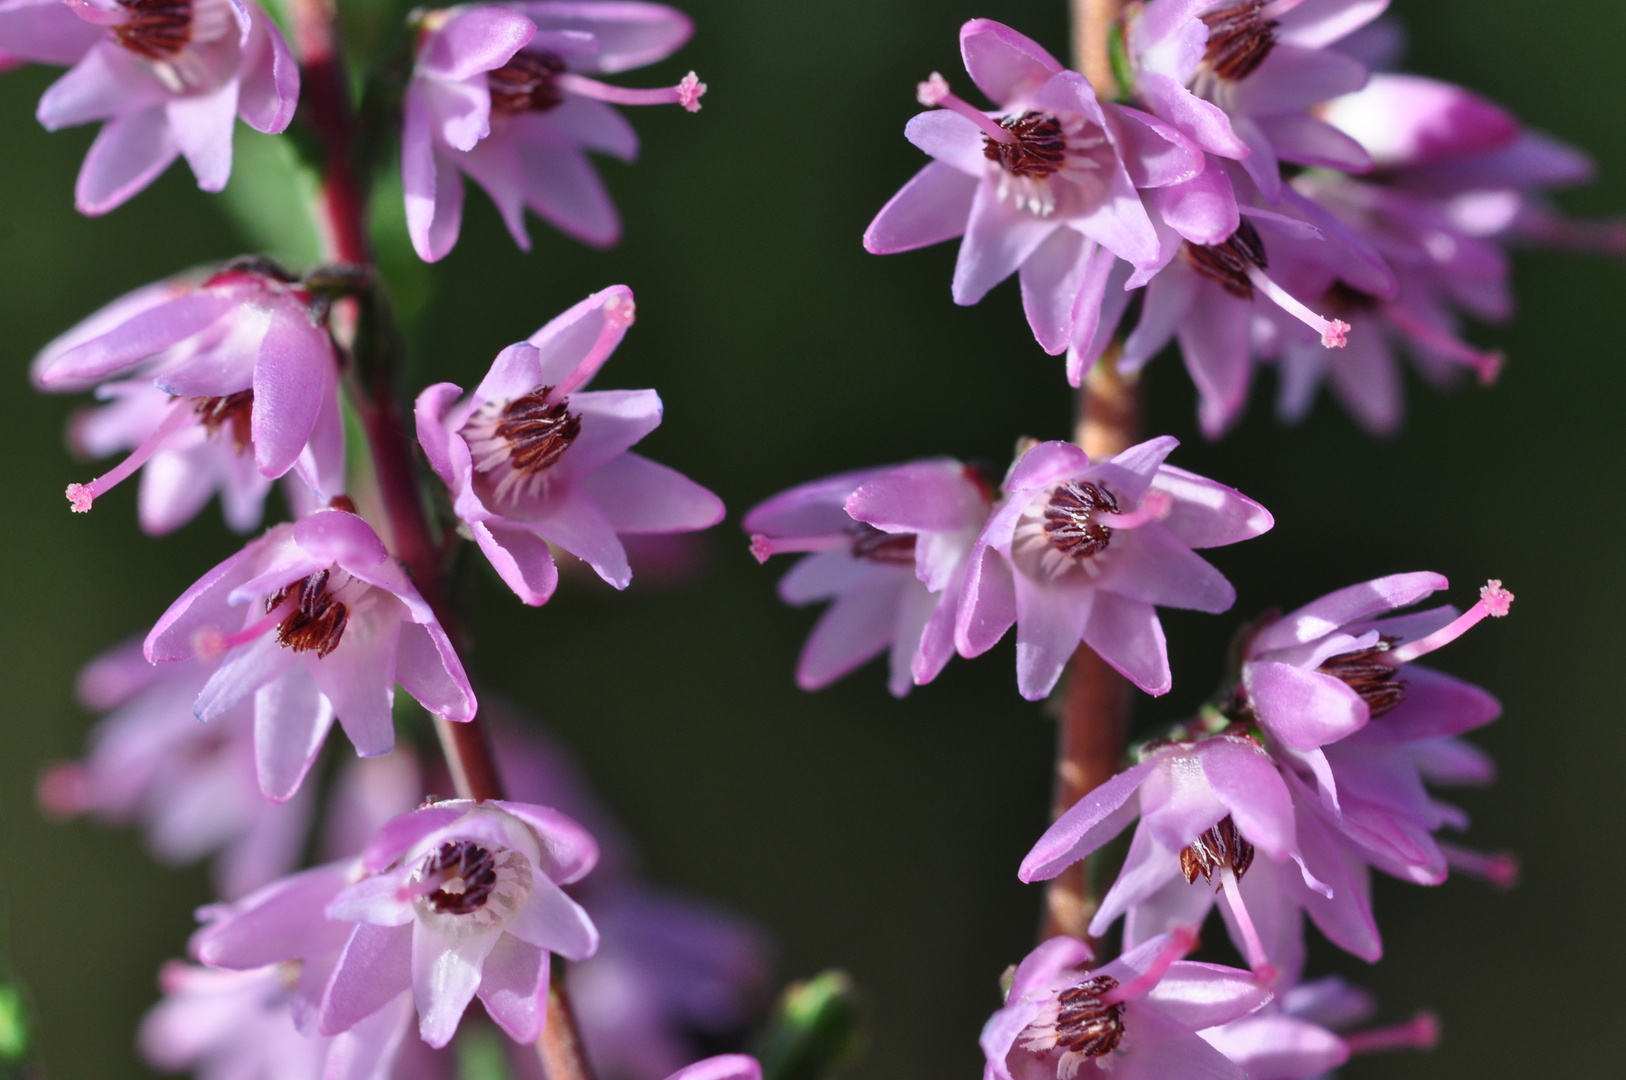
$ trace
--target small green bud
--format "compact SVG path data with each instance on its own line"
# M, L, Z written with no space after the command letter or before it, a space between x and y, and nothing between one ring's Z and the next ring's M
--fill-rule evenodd
M22 995L16 987L8 983L0 983L0 1062L18 1062L27 1054L29 1041L26 1008Z
M862 1011L859 996L849 974L835 969L786 987L757 1050L766 1080L820 1080L852 1060L860 1050Z

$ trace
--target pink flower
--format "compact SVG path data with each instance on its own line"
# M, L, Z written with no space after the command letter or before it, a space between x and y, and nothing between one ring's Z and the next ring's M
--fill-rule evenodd
M905 131L911 142L935 158L879 212L865 233L865 248L876 255L900 252L964 236L952 285L955 303L972 305L1013 272L1020 271L1024 308L1038 341L1052 355L1067 349L1079 319L1094 319L1115 256L1141 267L1158 261L1158 239L1136 188L1162 188L1185 183L1203 171L1202 154L1174 128L1141 111L1114 104L1101 105L1084 76L1066 70L1037 43L993 20L973 19L961 27L961 52L972 81L1000 108L988 115L953 94L939 74L919 85L921 104L943 108L915 116Z
M802 652L797 671L798 685L809 690L821 688L884 651L890 650L890 690L901 698L913 684L930 683L952 657L954 624L969 553L989 513L990 491L972 468L947 458L842 474L793 488L757 506L743 519L759 561L781 552L813 552L780 581L779 592L786 602L798 605L831 598L834 602L819 621Z
M1051 826L1024 860L1018 875L1024 881L1047 880L1104 845L1138 816L1139 822L1123 867L1091 922L1090 933L1101 935L1125 914L1125 947L1134 948L1177 925L1201 925L1221 894L1230 936L1263 982L1294 981L1303 963L1302 913L1307 913L1333 942L1371 961L1381 956L1363 862L1347 859L1336 832L1325 826L1258 741L1235 733L1147 745L1138 763L1086 795Z
M724 1054L703 1059L674 1072L665 1080L762 1080L761 1064L753 1057L740 1054Z
M102 453L133 445L134 451L111 471L88 484L70 484L67 494L75 512L88 512L94 500L144 466L140 519L149 533L164 533L187 521L219 489L231 524L246 529L257 523L269 481L293 470L323 500L343 492L344 440L337 393L337 357L327 330L325 305L276 268L259 260L242 260L206 276L185 276L147 286L108 305L44 348L34 361L31 377L43 391L75 392L93 388L111 404L81 421L75 437L87 451Z
M662 403L655 391L587 391L583 389L609 357L634 319L632 291L615 285L585 299L522 342L504 349L476 391L460 400L461 388L445 382L423 390L416 404L417 434L432 467L449 488L455 511L503 579L527 605L545 604L557 585L558 573L549 546L550 542L586 561L604 580L621 590L632 578L619 533L671 533L707 528L721 520L725 510L715 495L672 470L628 450L661 423Z
M1483 587L1480 601L1463 616L1450 606L1388 619L1375 617L1415 603L1448 584L1439 574L1397 574L1336 591L1262 628L1248 644L1239 698L1245 716L1261 728L1274 754L1318 792L1323 814L1375 865L1396 876L1428 885L1444 880L1450 858L1430 835L1444 825L1465 826L1462 812L1429 798L1424 781L1485 782L1491 771L1481 755L1455 736L1494 720L1501 710L1495 698L1477 687L1411 662L1450 641L1487 616L1505 616L1514 597L1496 581Z
M1156 938L1108 963L1087 969L1093 954L1083 942L1062 936L1041 943L1016 969L1004 1006L985 1023L980 1041L986 1060L984 1080L1027 1080L1114 1077L1124 1080L1162 1080L1177 1076L1243 1080L1246 1075L1194 1032L1243 1017L1268 1001L1271 995L1245 972L1222 966L1180 960L1196 944L1193 931L1185 929Z
M178 156L185 156L203 191L223 190L231 173L233 128L236 117L263 133L281 133L292 119L299 94L299 69L276 25L253 0L202 0L159 6L134 0L86 0L70 4L55 0L5 0L0 5L0 49L18 59L70 67L69 71L46 91L39 104L38 119L49 131L93 121L106 121L84 161L75 190L79 211L94 215L109 212L152 182Z
M406 213L415 250L426 262L443 258L456 243L461 219L464 172L488 192L521 250L531 249L523 215L528 208L574 238L596 246L611 246L621 235L618 215L586 154L590 149L630 161L637 155L638 139L628 123L610 105L678 104L696 112L706 88L691 71L676 87L636 91L607 84L589 76L618 73L662 60L683 45L693 31L689 18L670 7L633 1L530 0L526 2L460 6L431 12L422 23L413 78L406 95L402 155Z
M588 874L597 858L596 845L586 831L558 812L532 803L456 801L436 803L394 820L376 835L361 859L367 876L339 892L326 906L328 919L355 924L323 997L320 1028L328 1034L348 1030L409 987L417 1004L422 1039L437 1048L450 1041L469 1002L477 993L494 1021L519 1043L533 1042L541 1035L551 952L579 962L595 953L599 934L584 910L559 888Z
M1016 461L1004 484L1004 496L972 549L954 637L960 654L971 658L987 651L1016 624L1018 687L1024 697L1037 701L1049 693L1081 641L1148 693L1163 694L1173 685L1156 605L1215 612L1227 610L1235 599L1230 583L1191 549L1229 544L1264 533L1274 522L1267 510L1234 490L1163 463L1178 441L1167 435L1132 447L1108 461L1093 462L1075 445L1059 442L1037 444Z
M253 697L255 718L255 760L262 790L272 799L285 800L297 790L336 716L362 757L387 753L394 744L392 702L397 681L430 712L447 720L464 721L474 716L475 699L456 653L429 607L365 520L345 510L330 508L273 528L206 574L169 608L146 638L146 657L154 663L220 656L220 664L201 689L192 711L207 722Z
M1367 171L1372 163L1359 144L1315 115L1312 107L1365 85L1368 69L1352 57L1328 48L1382 13L1388 0L1152 0L1131 23L1127 37L1128 60L1133 69L1132 93L1155 115L1179 128L1206 152L1239 161L1270 203L1277 203L1282 185L1280 161L1351 171Z
M166 998L146 1014L137 1037L142 1056L155 1068L171 1072L194 1071L203 1078L245 1077L249 1080L369 1080L386 1075L394 1080L434 1080L438 1073L415 1068L410 1056L398 1063L395 1059L410 1020L410 999L405 995L349 1031L332 1038L300 1031L294 1022L290 1001L291 966L279 965L244 971L222 971L176 963L165 965L159 981Z
M247 701L225 712L209 725L198 724L191 707L214 665L197 661L155 668L146 661L139 642L129 642L104 654L82 670L77 689L86 708L109 713L90 734L86 760L55 766L40 778L39 795L44 810L56 817L85 814L109 824L143 823L151 854L168 865L185 865L218 851L214 877L220 893L229 898L244 895L296 867L312 815L312 796L305 792L283 805L264 800L254 785L253 712Z

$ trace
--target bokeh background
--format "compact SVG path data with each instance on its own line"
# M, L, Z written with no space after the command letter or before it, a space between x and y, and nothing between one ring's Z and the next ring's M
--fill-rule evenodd
M867 995L871 1036L857 1078L973 1078L981 1067L975 1040L1004 968L1031 946L1040 893L1016 881L1016 864L1046 823L1053 723L1014 692L1010 643L895 702L878 664L812 696L792 686L793 660L814 613L783 608L772 591L783 566L757 567L737 529L740 512L780 488L840 469L941 452L1004 463L1016 436L1066 437L1071 407L1060 360L1044 357L1024 326L1013 280L973 310L949 302L953 245L879 260L861 251L863 226L923 159L901 136L918 78L957 71L956 26L971 15L1005 19L1065 55L1062 1L692 0L697 39L672 62L621 81L646 86L696 67L712 88L701 114L640 109L641 162L603 165L628 227L615 251L590 252L535 223L532 255L516 252L483 195L473 194L455 254L416 278L415 383L476 380L494 354L594 288L625 281L637 291L640 317L600 384L660 389L668 419L642 448L716 489L731 517L703 541L698 576L616 592L583 579L539 612L524 608L489 575L476 575L469 600L482 684L525 706L579 751L595 784L643 844L652 875L744 911L774 935L781 977L845 966ZM1459 604L1488 576L1503 577L1519 597L1513 618L1483 627L1439 657L1442 666L1498 692L1507 715L1479 737L1504 768L1495 790L1466 794L1476 844L1519 851L1525 881L1505 896L1465 879L1431 890L1379 881L1376 899L1390 955L1372 968L1321 948L1314 962L1375 987L1393 1021L1430 1005L1445 1022L1439 1051L1356 1062L1349 1077L1618 1076L1623 892L1622 558L1626 375L1619 327L1626 267L1603 259L1531 253L1515 260L1518 320L1473 334L1511 358L1500 385L1442 397L1413 382L1404 434L1374 443L1325 400L1299 430L1275 425L1267 377L1240 432L1213 446L1195 432L1193 392L1174 355L1156 361L1148 377L1149 429L1181 437L1175 463L1240 487L1276 512L1275 532L1212 557L1239 587L1232 616L1166 615L1177 685L1165 699L1137 701L1139 723L1175 718L1209 693L1233 625L1257 611L1385 572L1430 568L1450 575ZM144 1075L131 1040L162 960L180 954L207 875L158 869L130 833L45 822L32 806L33 780L46 762L79 754L89 721L70 696L76 667L106 646L145 627L181 589L237 545L212 508L181 534L153 541L134 528L132 483L82 518L68 513L61 490L95 471L64 453L62 431L74 402L31 394L25 366L38 346L104 301L176 269L252 247L182 167L105 220L78 217L70 193L92 129L46 135L31 116L52 71L23 68L0 80L0 453L5 463L0 561L0 868L10 960L32 993L44 1061L59 1079ZM1626 91L1618 75L1626 12L1615 0L1396 0L1413 37L1408 66L1473 86L1596 156L1602 180L1563 199L1569 210L1594 216L1626 208Z

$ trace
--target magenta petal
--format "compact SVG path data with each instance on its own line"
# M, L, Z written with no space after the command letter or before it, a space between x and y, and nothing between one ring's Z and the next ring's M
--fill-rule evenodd
M1168 662L1166 641L1154 606L1102 589L1096 592L1089 619L1084 629L1084 641L1112 667L1149 694L1160 695L1172 688L1172 675Z
M945 166L957 171L968 178L979 180L987 176L990 166L984 152L984 135L974 122L968 118L950 110L934 110L915 115L905 126L905 136L910 142Z
M192 169L201 190L211 192L223 191L231 174L233 133L238 107L239 83L234 77L210 93L173 98L166 104L166 116L176 144Z
M869 253L882 255L917 249L959 237L964 233L979 180L942 161L933 161L926 166L889 200L864 232L863 243Z
M484 961L478 995L492 1020L515 1041L524 1044L534 1043L540 1037L544 1020L549 974L547 953L505 932Z
M76 388L84 382L98 380L132 366L212 326L237 306L236 297L198 290L138 311L114 325L58 354L37 372L38 381L46 388Z
M324 390L332 386L325 366L336 363L326 330L316 325L306 307L291 296L277 302L254 369L254 394L252 424L256 462L265 477L279 477L293 466L309 440L322 407Z
M76 182L75 197L77 208L86 215L95 216L107 213L146 187L173 162L180 153L162 105L120 116L105 123L87 154Z
M535 36L536 24L519 12L496 6L462 8L436 32L429 35L417 55L417 73L437 80L460 81L500 67Z
M1290 1016L1264 1015L1201 1033L1204 1039L1227 1057L1244 1068L1250 1080L1300 1080L1325 1073L1343 1064L1350 1054L1343 1040L1323 1027Z
M1354 59L1332 50L1309 49L1278 42L1260 66L1246 78L1237 82L1231 106L1234 112L1264 117L1300 111L1335 97L1356 91L1365 85L1368 75L1366 67Z
M1341 589L1315 600L1265 628L1255 639L1250 652L1257 657L1269 650L1307 643L1313 641L1346 625L1419 602L1434 592L1449 587L1446 577L1430 572L1415 572L1388 576Z
M761 1080L762 1074L760 1065L756 1058L742 1054L724 1054L707 1058L683 1068L672 1074L667 1080Z
M598 951L599 935L588 913L537 868L533 868L530 896L526 904L505 927L506 932L525 942L573 961L583 961Z
M305 662L322 691L331 703L340 723L361 757L372 757L387 753L394 747L395 737L392 714L396 665L396 647L401 625L398 613L375 611L349 619L340 648L328 657Z
M1035 445L1025 453L1010 474L1004 485L1007 491L1030 493L1063 479L1080 474L1090 466L1090 460L1081 448L1071 443L1053 440Z
M1251 972L1217 964L1182 961L1173 964L1158 983L1148 993L1145 1000L1164 1014L1191 1029L1201 1029L1227 1023L1253 1012L1271 999L1272 991L1261 985Z
M249 40L244 50L238 105L239 114L253 129L274 135L285 130L292 119L298 101L300 86L298 65L276 24L262 13L256 11Z
M967 479L965 467L953 459L936 459L909 463L889 470L857 487L845 502L846 511L852 518L889 532L955 532L979 523L987 508L976 486Z
M1294 813L1291 796L1271 757L1251 740L1226 738L1210 740L1201 744L1203 773L1214 793L1228 808L1239 829L1262 851L1279 860L1288 858L1295 850Z
M1405 699L1382 719L1384 726L1406 740L1420 740L1461 733L1484 725L1500 716L1501 706L1495 697L1478 687L1449 675L1415 664L1403 668L1407 684Z
M372 527L358 515L341 510L322 510L302 518L293 527L294 537L301 551L318 562L339 563L352 572L382 565L388 558L388 552Z
M851 586L841 594L820 618L800 654L796 676L798 685L805 690L817 690L838 679L883 652L892 640L897 612L903 589L918 588L909 572L900 567L868 565L860 567Z
M397 995L412 985L412 960L413 926L378 927L359 923L351 933L323 995L320 1014L320 1031L328 1036L345 1031L384 1007Z
M613 285L589 295L530 336L529 342L537 348L536 369L539 383L554 386L557 393L570 393L585 387L614 351L630 326L635 304L633 291L624 285ZM479 390L481 396L513 396L535 389L537 384L520 389L517 382L508 381L514 391L502 395L488 394L488 388L494 388L495 368Z
M72 66L103 38L104 29L77 17L70 8L56 0L13 0L0 5L0 41L4 42L7 55L16 59L61 66Z
M256 771L261 791L273 801L286 801L297 791L320 750L334 719L334 706L319 691L316 683L302 665L296 665L286 651L268 639L266 649L275 648L282 656L277 659L288 667L281 676L259 687L255 695L254 749Z
M477 703L466 674L449 639L439 624L401 623L397 648L395 677L402 687L432 714L453 722L470 720L475 714Z
M1233 188L1224 169L1213 166L1191 180L1154 191L1151 195L1151 207L1164 223L1190 242L1201 245L1215 245L1228 239L1239 227L1240 217Z
M1191 181L1206 171L1203 153L1177 129L1152 115L1124 105L1110 105L1105 108L1126 169L1136 188L1162 188Z
M483 962L501 935L501 931L486 931L467 937L453 937L439 933L423 922L412 927L411 972L413 989L419 1012L419 1036L431 1046L438 1049L447 1045L456 1031L463 1014L479 987Z
M1223 157L1240 160L1249 156L1251 150L1236 134L1226 113L1217 106L1196 96L1169 76L1149 71L1137 72L1136 90L1145 100L1151 112L1183 132L1203 150Z
M960 47L965 68L978 87L991 100L1003 106L1033 94L1052 76L1064 70L1063 65L1037 43L1007 26L989 19L978 18L965 22L960 31Z
M98 120L112 120L153 108L170 99L170 94L145 61L132 51L117 46L109 36L90 49L78 63L48 88L40 100L36 115L41 125L50 131Z
M978 186L957 261L952 288L954 302L963 306L977 303L994 287L1014 272L1060 226L1057 221L1027 213L998 198L996 185L985 181Z
M455 244L460 228L463 199L463 182L455 167L434 149L431 129L432 119L423 88L415 83L408 86L403 108L402 173L405 212L413 245L420 258L432 263L444 257Z
M1139 814L1139 804L1129 801L1159 762L1154 759L1133 766L1119 773L1084 796L1051 825L1023 860L1017 876L1024 882L1049 879L1110 841Z
M1051 355L1058 355L1066 349L1074 334L1074 314L1089 264L1084 236L1072 228L1059 228L1020 267L1019 274L1023 304L1030 326L1043 349Z
M1371 909L1369 871L1362 860L1344 851L1344 847L1313 803L1313 797L1289 772L1288 779L1294 794L1297 841L1305 866L1316 878L1330 886L1333 895L1328 897L1299 883L1295 889L1306 912L1319 929L1337 946L1369 962L1380 960L1382 953L1381 939Z
M1125 1034L1115 1059L1114 1080L1167 1080L1173 1076L1183 1080L1246 1080L1247 1074L1183 1025L1168 1017L1147 1001L1133 1000L1126 1003Z
M1189 548L1160 523L1150 522L1139 527L1120 544L1114 537L1114 560L1101 576L1100 587L1132 600L1154 605L1217 613L1228 610L1235 601L1235 590L1219 571Z
M571 58L571 69L585 72L613 74L654 63L672 54L688 40L693 31L692 23L684 13L664 5L633 0L619 0L613 3L585 2L578 0L522 0L507 6L534 21L542 31L566 31L591 34L599 44L597 53Z
M458 483L458 476L453 464L451 441L455 436L448 430L442 419L461 394L461 388L451 383L438 383L428 387L419 394L414 409L417 437L431 466L442 481L450 487Z
M581 488L594 498L617 533L668 533L706 529L720 522L726 513L722 501L709 491L671 468L629 452L616 457L581 480Z
M1008 562L994 550L979 543L968 558L968 571L962 602L956 620L955 643L960 655L970 658L980 655L997 643L1017 620L1017 605L1013 572Z
M547 541L527 530L486 522L474 522L469 525L476 541L494 569L524 603L535 606L546 603L557 587L558 573Z
M455 823L467 813L472 804L465 801L435 804L394 817L376 832L368 841L361 855L362 867L370 872L376 872L385 868L432 834Z
M621 235L620 217L596 170L585 154L558 147L521 145L519 149L524 168L527 206L562 232L588 245L599 247L613 246Z
M1015 596L1017 612L1017 680L1019 692L1027 700L1043 700L1054 687L1072 654L1077 650L1098 591L1090 588L1034 581L1025 574L1018 573L1015 578Z
M1329 103L1325 119L1361 144L1379 164L1386 166L1409 166L1494 150L1512 142L1519 134L1518 120L1492 102L1452 84L1413 75L1375 74L1362 91Z
M1256 661L1244 665L1243 681L1257 718L1270 734L1295 750L1308 751L1343 738L1365 726L1370 716L1368 705L1353 689L1335 677L1276 662Z
M354 862L345 860L301 871L280 879L223 908L214 909L216 917L194 934L189 949L198 960L211 966L245 970L308 956L343 942L347 929L329 922L322 913L329 900L348 884L355 870Z

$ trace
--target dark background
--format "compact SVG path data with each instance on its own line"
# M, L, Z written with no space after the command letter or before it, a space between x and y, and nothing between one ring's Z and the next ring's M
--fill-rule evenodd
M602 166L626 219L626 240L612 253L589 252L534 222L535 253L515 252L482 193L472 193L460 246L427 276L413 385L449 378L471 386L495 353L593 289L622 280L638 291L639 321L599 384L660 389L668 420L641 448L717 490L731 518L707 537L705 574L682 586L573 586L536 612L481 575L470 600L483 684L525 704L580 751L597 786L645 845L654 875L746 911L776 935L783 977L845 965L868 993L872 1038L857 1077L975 1077L977 1029L998 1001L996 978L1033 943L1039 891L1016 882L1015 866L1046 823L1052 723L1015 694L1010 643L896 703L876 665L817 695L793 687L793 660L814 614L782 608L772 588L787 564L759 569L738 532L738 514L775 490L840 469L936 453L1005 461L1016 436L1066 437L1071 406L1060 359L1044 357L1024 326L1013 281L971 310L949 302L953 246L880 259L858 243L870 216L923 161L901 136L916 82L935 68L957 77L956 26L976 14L1005 19L1064 55L1062 2L945 4L938 0L694 0L697 39L673 61L619 81L649 86L695 67L711 86L703 112L633 110L645 146L640 164ZM1479 737L1504 767L1496 789L1466 794L1476 844L1519 851L1526 880L1506 896L1463 878L1434 891L1381 880L1376 898L1390 956L1372 969L1324 950L1316 961L1377 988L1388 1020L1430 1005L1444 1018L1444 1041L1435 1055L1391 1055L1350 1065L1351 1077L1618 1076L1621 932L1621 541L1622 266L1593 258L1533 253L1514 263L1521 313L1512 326L1473 332L1511 358L1498 387L1443 396L1411 383L1409 421L1399 439L1374 443L1324 399L1305 428L1284 431L1270 417L1267 377L1240 432L1213 446L1195 433L1193 390L1172 354L1151 367L1149 429L1183 438L1173 462L1239 487L1273 509L1279 525L1265 538L1212 555L1241 596L1231 616L1165 615L1177 684L1166 700L1136 702L1142 722L1178 717L1214 685L1225 640L1240 618L1381 573L1429 568L1449 574L1459 604L1492 575L1519 594L1514 618L1483 627L1439 657L1440 666L1492 688L1507 715ZM25 366L37 347L98 305L150 279L245 248L217 201L197 193L183 165L105 220L78 217L70 192L92 128L47 136L31 116L52 71L25 68L0 79L1 453L6 461L0 647L6 741L0 760L0 859L11 961L32 990L45 1062L59 1079L141 1075L130 1044L162 960L180 954L206 875L154 867L130 833L42 821L31 788L44 762L79 754L89 722L69 693L76 667L110 643L145 628L190 581L236 546L212 507L180 535L151 541L134 528L134 483L74 517L61 490L95 471L62 451L69 401L32 395ZM1618 70L1626 13L1615 0L1436 0L1395 4L1414 34L1409 66L1475 87L1597 156L1603 182L1564 199L1570 210L1598 215L1626 206L1626 108Z

